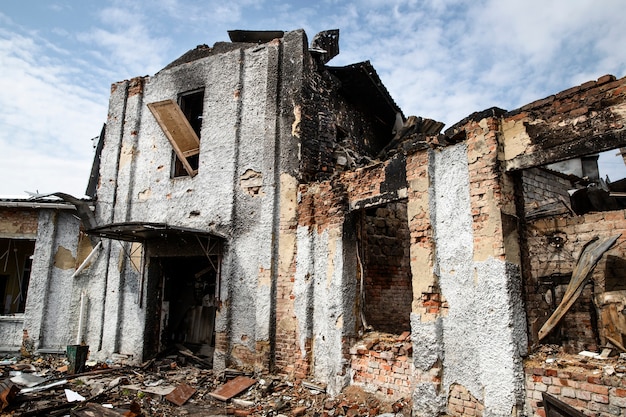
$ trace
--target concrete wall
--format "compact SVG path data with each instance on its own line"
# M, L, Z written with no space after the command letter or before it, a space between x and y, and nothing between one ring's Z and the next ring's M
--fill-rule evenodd
M75 344L78 328L78 318L81 283L71 277L77 267L84 259L79 243L79 234L80 222L72 211L43 209L38 212L38 224L30 281L22 325L11 323L13 336L4 340L11 340L11 347L18 350L22 342L23 329L28 337L28 344L32 351L37 350L64 351L68 344ZM84 246L91 246L87 241Z
M222 308L218 311L216 321L217 343L214 366L269 366L275 304L274 297L277 263L281 173L293 176L297 170L297 137L292 136L301 81L306 38L302 31L288 32L282 40L260 45L243 44L238 48L165 69L153 76L113 84L101 168L96 215L100 224L127 222L155 222L195 229L225 237L221 290ZM96 354L103 358L117 351L141 359L146 319L145 304L159 302L141 293L141 273L129 266L121 247L130 244L105 239L104 252L92 274L101 281L105 299L101 318L104 329L90 333L90 345L100 346ZM198 174L194 177L187 176L171 178L172 148L154 117L146 107L148 103L177 98L179 94L204 87L204 100Z

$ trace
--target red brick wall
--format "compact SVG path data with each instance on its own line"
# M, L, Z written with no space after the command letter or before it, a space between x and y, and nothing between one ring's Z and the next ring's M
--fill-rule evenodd
M0 234L9 237L13 235L36 235L38 227L38 212L32 209L2 208L0 211Z
M473 396L469 392L465 387L459 384L453 384L450 388L448 399L448 404L447 411L450 416L471 416L482 417L484 410L484 405Z
M607 375L601 369L593 370L583 370L579 368L553 369L547 368L527 367L525 371L526 389L526 406L530 416L545 417L545 409L538 407L542 399L542 393L546 392L579 410L591 417L619 416L626 414L626 388L626 378L617 374Z

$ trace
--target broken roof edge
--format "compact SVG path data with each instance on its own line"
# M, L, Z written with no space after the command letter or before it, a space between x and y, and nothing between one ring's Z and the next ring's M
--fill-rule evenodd
M626 83L626 76L618 79L613 75L607 74L600 77L596 80L591 80L556 93L524 105L516 109L507 112L506 116L513 116L520 113L540 108L549 105L551 105L554 100L558 100L572 96L576 94L593 88L602 86L609 83L622 81Z
M491 107L479 112L475 112L450 126L444 133L447 136L452 137L459 133L462 127L469 122L478 122L484 118L493 117L510 117L522 113L538 109L552 104L554 101L570 97L578 93L586 91L596 87L603 88L603 86L608 89L615 83L621 83L626 84L626 76L618 79L614 75L608 74L600 77L596 80L591 80L578 85L537 100L510 111L496 107Z
M330 73L336 76L344 83L349 78L355 78L351 76L355 73L360 73L365 75L371 84L376 90L387 105L393 112L394 114L399 113L404 121L406 118L402 110L392 97L380 78L374 67L369 60L368 60L343 66L326 66L326 67ZM349 73L350 77L341 77L343 72Z
M51 200L49 201L35 200L28 198L16 198L0 196L0 208L19 208L42 209L53 209L76 210L76 208L73 204L60 200Z
M243 48L256 46L260 44L268 43L276 39L282 39L287 32L278 30L257 31L247 30L229 30L228 33L231 42L218 41L214 43L212 47L205 44L198 45L193 49L187 51L164 67L159 72L166 70L210 56L228 52Z
M495 117L499 117L507 114L507 110L494 106L481 111L474 112L469 115L458 122L452 125L447 129L444 132L445 135L451 138L457 135L462 128L464 126L470 122L479 122L486 118Z

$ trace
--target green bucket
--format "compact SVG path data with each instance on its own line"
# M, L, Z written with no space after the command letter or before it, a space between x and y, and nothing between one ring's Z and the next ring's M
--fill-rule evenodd
M69 362L68 369L68 374L76 374L81 373L85 371L85 364L88 354L89 350L89 346L83 345L67 345L67 357Z

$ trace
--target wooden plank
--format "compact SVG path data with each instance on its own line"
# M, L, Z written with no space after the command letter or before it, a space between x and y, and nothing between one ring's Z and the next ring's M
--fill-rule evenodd
M603 255L607 251L613 246L621 234L601 239L596 238L586 244L583 248L572 273L572 277L561 302L559 305L539 331L538 337L541 341L557 324L581 294L584 286L590 277L596 265Z
M147 105L171 144L179 159L190 176L195 176L197 171L192 168L187 159L189 157L199 154L200 141L184 114L178 105L174 100L169 99L163 101L151 103Z
M257 382L255 379L244 376L238 376L215 390L209 393L212 397L222 401L226 401L244 391L253 385Z

